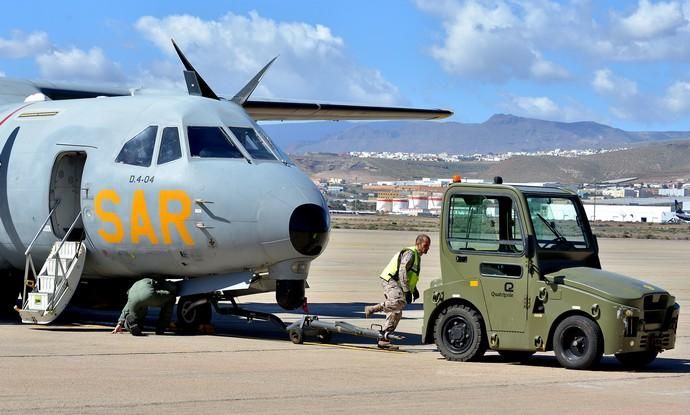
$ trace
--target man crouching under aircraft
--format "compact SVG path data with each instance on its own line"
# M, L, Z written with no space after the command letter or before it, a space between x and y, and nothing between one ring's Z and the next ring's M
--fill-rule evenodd
M158 335L163 334L170 324L176 297L176 284L163 280L155 280L151 278L145 278L135 282L128 291L128 300L118 320L117 325L112 333L121 333L125 328L134 336L143 336L143 324L149 307L160 307L160 312L155 331Z

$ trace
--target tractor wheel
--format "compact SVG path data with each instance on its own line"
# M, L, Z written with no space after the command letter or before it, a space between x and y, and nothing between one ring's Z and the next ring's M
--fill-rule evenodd
M483 323L482 318L478 312L464 305L450 305L445 307L436 320L434 328L434 340L441 354L448 360L465 362L468 361L477 360L482 357L486 349L486 344L483 333Z
M555 331L553 341L555 354L560 364L565 368L581 370L590 368L598 363L603 353L603 337L600 329L596 322L587 317L579 315L575 315L566 318L560 322Z

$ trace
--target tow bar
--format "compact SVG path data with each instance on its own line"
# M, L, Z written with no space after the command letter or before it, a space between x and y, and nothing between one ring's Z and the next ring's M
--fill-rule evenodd
M369 328L360 327L343 321L325 322L320 321L317 315L307 315L287 326L288 335L291 341L296 344L300 344L304 342L304 336L312 336L316 337L323 343L329 343L332 333L338 333L371 338L379 340L401 340L405 337L382 331L382 326L374 324Z

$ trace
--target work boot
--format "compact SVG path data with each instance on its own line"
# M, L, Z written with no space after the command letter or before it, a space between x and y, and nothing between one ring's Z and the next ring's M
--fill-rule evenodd
M134 316L130 314L125 317L125 328L129 331L131 335L136 336L144 336L141 326L134 317Z

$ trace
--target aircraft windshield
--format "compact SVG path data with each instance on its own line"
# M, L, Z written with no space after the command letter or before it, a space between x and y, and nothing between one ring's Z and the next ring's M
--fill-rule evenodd
M269 150L267 146L253 128L239 127L228 127L239 142L245 148L252 158L256 159L271 160L277 160L276 156Z
M294 162L289 158L287 154L280 149L270 138L266 132L255 122L253 123L255 130L263 140L269 147L273 152L273 153L277 155L280 160L287 164L294 165Z
M224 131L219 127L201 127L189 126L187 130L190 152L191 157L212 158L245 158L240 151L231 141Z
M573 200L563 197L534 196L527 198L530 214L539 247L543 249L564 250L585 249L590 247L583 228L583 222L579 215Z

